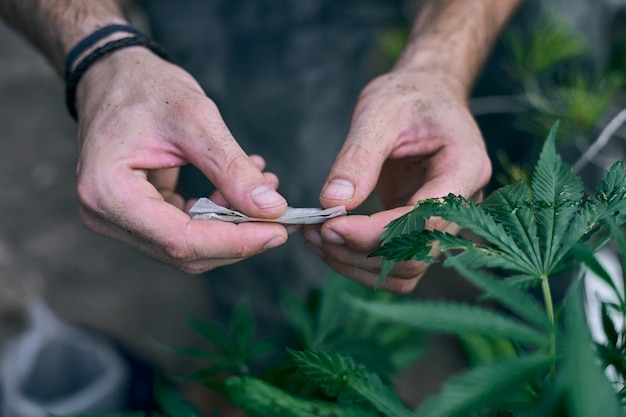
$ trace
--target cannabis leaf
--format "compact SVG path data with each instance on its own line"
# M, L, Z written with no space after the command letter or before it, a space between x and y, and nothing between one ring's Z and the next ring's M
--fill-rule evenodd
M558 124L557 122L551 130L541 153L532 178L532 201L533 209L538 226L538 235L542 252L542 276L549 276L553 265L553 261L561 240L574 215L578 211L583 195L583 187L582 182L569 166L563 163L556 152L554 143Z
M563 384L568 397L569 411L568 415L576 417L584 417L593 415L606 416L620 416L620 408L615 392L600 367L597 366L597 360L593 350L593 346L586 319L583 303L583 295L580 283L576 283L570 289L570 295L565 307L566 330L565 361Z
M235 372L243 374L249 373L249 365L254 361L273 350L273 343L268 340L255 340L254 336L255 330L255 324L249 303L244 300L233 309L231 316L229 329L221 324L192 317L188 319L189 325L212 346L208 349L177 347L171 347L167 349L181 355L199 358L209 361L209 364L188 374L185 378L192 381L205 381L225 372Z
M552 331L552 325L547 318L542 306L537 302L536 298L527 293L513 287L509 284L487 273L468 268L457 258L451 258L446 261L446 264L453 267L465 278L484 291L482 298L496 300L522 318L538 326L542 329L548 331Z
M433 247L445 251L462 250L454 255L470 268L485 267L506 269L523 277L524 281L542 281L561 272L572 264L574 248L580 242L595 250L591 238L604 218L615 218L619 225L624 224L626 215L626 174L622 161L613 165L606 173L594 197L585 200L581 180L556 152L555 139L558 126L558 121L552 128L546 140L531 179L531 185L521 181L497 190L478 205L460 196L450 195L442 198L420 201L412 211L390 223L381 237L382 245L369 256L382 256L384 260L379 283L397 262L411 260L433 262ZM462 237L424 229L425 219L435 216L453 222L483 239L486 243L476 243Z
M476 367L465 373L449 380L445 385L441 393L425 402L416 413L416 417L447 417L472 415L479 407L487 405L497 405L502 398L502 394L510 394L511 390L539 375L546 372L553 362L554 358L544 354L537 354L521 358L509 359Z
M349 298L349 302L354 306L371 315L390 322L406 324L420 330L458 334L475 334L506 337L512 340L536 346L546 345L546 336L541 332L514 318L475 306L446 302L406 302L390 304L384 304L372 302L364 302L360 300Z
M397 396L386 386L382 382L376 374L371 373L362 365L357 364L350 358L335 353L289 350L289 353L297 367L299 372L309 380L320 386L329 397L338 399L340 403L355 404L367 402L384 415L390 417L412 417L412 413L402 404Z
M494 217L495 221L503 225L506 232L511 235L521 249L528 254L528 259L534 272L541 269L541 256L539 252L539 248L537 227L531 207L531 197L530 192L525 181L521 180L511 185L506 186L492 193L488 198L483 201L481 205L488 213Z
M246 415L264 417L270 416L275 417L380 417L376 412L353 405L348 406L332 402L305 399L296 397L262 380L249 376L243 377L231 377L224 381L211 383L215 387L218 383L222 385L217 389L226 394L234 404L246 410Z

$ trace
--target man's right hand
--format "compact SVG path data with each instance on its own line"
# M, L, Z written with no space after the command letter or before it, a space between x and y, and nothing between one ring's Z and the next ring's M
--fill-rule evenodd
M283 244L289 235L283 226L269 223L247 223L238 225L213 221L191 220L186 212L192 202L186 202L175 191L179 167L190 162L201 170L218 189L215 198L251 216L265 218L280 217L288 207L285 199L275 191L279 180L272 173L263 173L264 161L259 157L250 157L244 153L225 125L216 106L204 93L196 81L182 69L159 58L145 48L131 47L117 51L95 63L86 73L78 86L77 105L79 124L77 177L81 219L89 229L129 245L153 258L190 273L198 273L234 262Z

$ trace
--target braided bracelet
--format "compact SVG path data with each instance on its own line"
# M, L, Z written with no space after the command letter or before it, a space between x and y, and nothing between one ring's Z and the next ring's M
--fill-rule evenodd
M68 81L74 61L84 52L101 40L114 33L123 32L133 34L138 37L146 37L141 31L131 26L123 24L112 24L103 27L95 31L83 39L74 46L65 59L65 66L64 77L66 82Z
M123 48L137 46L145 47L160 57L167 60L167 54L160 45L144 36L138 37L130 37L114 40L96 49L84 58L68 76L66 80L66 105L71 116L77 121L76 102L76 90L79 82L87 70L99 59L113 52Z

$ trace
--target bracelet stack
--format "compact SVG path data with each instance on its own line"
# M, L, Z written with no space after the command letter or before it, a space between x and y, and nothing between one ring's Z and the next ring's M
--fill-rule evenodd
M137 46L145 47L161 58L168 59L165 50L158 44L150 39L140 31L128 25L116 24L103 27L97 30L82 40L70 51L65 61L65 69L64 73L66 85L66 105L71 116L77 121L76 100L76 92L77 86L84 74L95 62L111 53L123 48ZM117 32L124 32L134 35L129 37L113 40L94 50L78 63L72 72L72 68L76 60L79 56L98 42L110 35Z

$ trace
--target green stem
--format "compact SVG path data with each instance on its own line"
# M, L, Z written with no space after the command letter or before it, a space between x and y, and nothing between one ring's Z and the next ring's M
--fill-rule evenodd
M545 276L541 276L542 284L542 288L545 308L550 324L551 322L552 328L550 333L549 346L549 350L550 354L554 357L556 356L556 330L554 313L554 309L548 277L544 275ZM553 363L551 373L554 378L555 372L555 364Z

